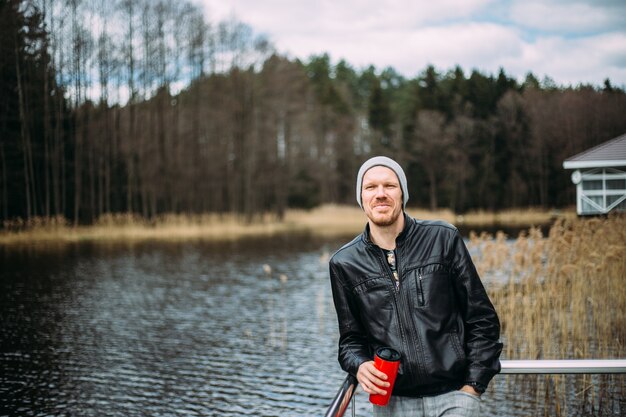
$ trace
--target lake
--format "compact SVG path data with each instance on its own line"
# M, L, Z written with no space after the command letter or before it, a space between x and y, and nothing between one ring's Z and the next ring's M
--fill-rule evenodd
M323 416L345 375L337 363L337 325L327 273L327 257L348 239L318 239L307 236L284 236L223 243L206 242L113 244L95 243L67 244L57 246L0 248L0 416ZM526 377L523 381L498 375L483 398L484 416L543 415L543 377ZM356 402L358 416L372 415L366 394L359 392ZM520 384L533 388L520 391Z

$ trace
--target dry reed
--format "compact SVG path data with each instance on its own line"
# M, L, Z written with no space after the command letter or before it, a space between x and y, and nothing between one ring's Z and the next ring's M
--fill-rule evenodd
M33 219L27 222L19 221L5 222L4 229L0 234L0 244L16 244L37 242L44 243L57 243L83 241L127 241L150 240L184 240L195 239L218 240L232 240L251 237L260 237L302 230L296 225L276 220L273 216L267 215L257 216L251 221L247 221L243 217L231 214L170 215L162 215L149 220L136 215L124 214L110 214L100 217L93 225L72 227L68 222L61 218L53 222L40 218Z
M92 225L74 227L62 217L46 218L39 217L24 221L19 219L12 221L5 221L0 232L0 244L43 242L70 242L86 240L172 240L193 239L228 240L293 232L305 232L317 235L334 236L343 236L354 235L362 231L366 221L363 211L356 206L324 205L312 210L288 210L281 221L271 214L257 215L252 220L231 214L199 214L195 215L167 214L149 220L132 214L105 214ZM531 209L492 213L478 212L465 215L456 215L450 210L431 211L416 209L407 209L409 215L421 219L440 219L462 226L490 226L507 224L519 226L541 225L550 224L556 213ZM571 216L571 210L564 214Z
M626 274L626 216L611 216L607 218L577 219L562 219L555 222L545 238L538 228L532 228L512 242L501 233L496 236L472 234L468 247L473 251L477 269L486 279L493 278L487 288L502 321L502 337L505 345L503 355L506 359L589 359L622 358L626 356L626 292L623 287ZM623 393L623 385L609 389L606 378L578 377L574 396L582 400L578 410L591 409L594 413L603 414L594 407L609 403L607 399ZM567 415L571 399L561 376L548 378L545 385L546 395L550 402L543 405L550 415Z
M469 212L463 215L457 215L454 223L460 226L465 225L471 226L494 225L519 226L524 227L537 226L549 224L556 219L563 218L572 219L576 217L575 209L571 208L563 210L547 210L539 208L529 208L525 209L511 209L495 212L484 211L482 210Z

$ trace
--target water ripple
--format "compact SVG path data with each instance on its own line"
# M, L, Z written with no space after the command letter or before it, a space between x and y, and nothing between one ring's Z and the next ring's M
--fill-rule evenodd
M345 376L336 362L337 326L327 275L327 265L319 262L320 256L337 248L340 242L324 242L304 248L287 242L251 248L218 247L207 245L158 245L121 250L80 246L62 254L38 254L34 261L31 253L1 253L0 308L0 416L214 416L297 417L322 415ZM502 378L486 397L486 404L511 404L493 415L527 415L533 402L512 395L513 390ZM357 410L360 416L370 414L366 395L358 393ZM271 273L264 272L263 264L271 264Z

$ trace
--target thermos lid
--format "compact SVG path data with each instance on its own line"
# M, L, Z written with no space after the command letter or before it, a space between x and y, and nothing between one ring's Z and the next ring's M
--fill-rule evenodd
M399 352L391 348L387 347L381 347L376 351L376 355L382 359L388 361L393 361L391 362L399 361L401 357L401 356Z

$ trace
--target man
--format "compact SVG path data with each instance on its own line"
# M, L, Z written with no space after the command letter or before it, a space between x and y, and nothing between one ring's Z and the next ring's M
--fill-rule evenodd
M367 224L363 233L337 251L330 260L330 273L334 302L339 320L339 361L342 369L354 375L365 392L383 394L389 385L384 374L374 367L373 354L380 346L395 348L402 355L400 367L389 405L385 407L374 406L374 416L478 416L481 395L494 375L500 371L499 355L503 347L499 340L500 325L496 312L488 297L460 235L454 227L444 222L416 220L403 213L409 197L405 173L399 165L390 158L378 156L370 159L361 166L357 178L357 200L367 216Z

